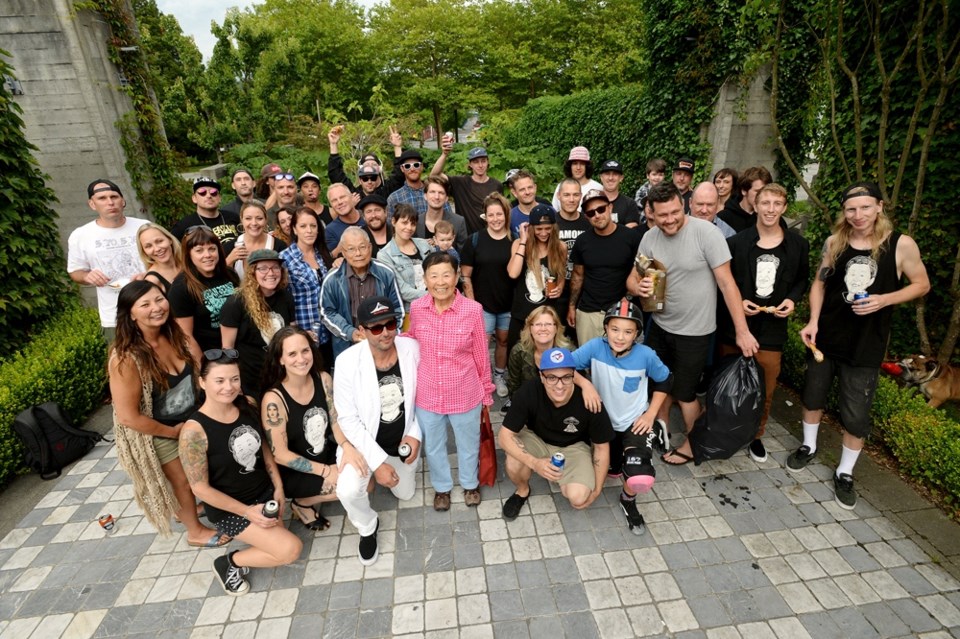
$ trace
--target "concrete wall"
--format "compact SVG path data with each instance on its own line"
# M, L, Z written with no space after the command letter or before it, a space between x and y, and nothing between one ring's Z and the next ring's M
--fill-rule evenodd
M736 82L728 82L722 87L717 100L717 112L707 131L707 139L712 146L711 161L712 168L709 177L720 168L731 167L742 170L751 166L765 166L773 172L775 158L772 141L772 129L770 123L769 94L764 85L770 76L770 68L763 68L755 78L744 95Z
M88 11L73 14L71 0L3 0L0 4L0 47L11 53L10 62L24 93L13 98L22 108L27 140L40 149L34 153L43 171L50 176L47 185L54 190L61 202L53 206L60 216L60 228L63 245L73 229L93 219L94 215L87 205L86 186L92 180L103 177L114 180L124 192L128 215L139 216L140 205L124 167L125 159L114 123L133 108L129 98L118 89L120 82L118 72L107 56L106 45L110 30L98 14Z

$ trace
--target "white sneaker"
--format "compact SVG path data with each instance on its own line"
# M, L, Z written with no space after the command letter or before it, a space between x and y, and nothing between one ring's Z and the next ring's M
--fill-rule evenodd
M496 392L498 396L502 398L507 397L508 393L508 388L506 382L505 376L494 373L493 378L494 383L496 388Z

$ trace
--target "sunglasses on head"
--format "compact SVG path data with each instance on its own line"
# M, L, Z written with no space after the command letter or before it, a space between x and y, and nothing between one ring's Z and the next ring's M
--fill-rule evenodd
M379 175L362 175L364 176L359 176L359 180L363 182L371 182L376 181L379 177Z
M606 212L607 206L608 205L604 205L593 209L583 210L584 215L588 218L593 218L598 214L602 214Z
M236 360L239 358L239 354L237 350L233 349L210 349L203 352L203 355L206 360L213 362L221 359Z
M196 194L202 197L210 196L213 197L217 196L219 192L217 189L197 189Z
M396 317L383 324L372 326L364 326L365 330L369 331L374 336L382 334L384 330L393 331L397 329L398 323Z
M409 170L412 169L420 168L423 166L422 162L408 162L401 165L403 169Z

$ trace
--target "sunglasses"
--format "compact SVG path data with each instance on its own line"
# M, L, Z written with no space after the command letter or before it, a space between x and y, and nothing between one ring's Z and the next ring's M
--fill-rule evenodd
M371 182L375 181L380 178L378 175L365 175L363 176L359 176L359 180L363 182ZM410 168L406 165L404 165L405 168Z
M234 349L210 349L203 352L203 355L206 360L213 362L221 359L221 358L229 360L236 360L240 357L238 351Z
M294 181L295 179L294 175L289 173L278 173L272 177L276 180L285 180Z
M372 326L364 326L364 329L370 332L371 334L376 336L382 334L384 330L393 331L397 329L398 323L396 319L394 318L383 324Z
M403 169L409 170L412 169L420 168L423 166L422 162L408 162L410 163L405 163L401 165Z
M196 194L202 197L208 197L206 196L214 197L218 195L219 191L216 189L197 189Z
M602 214L606 212L607 206L605 205L600 207L588 210L583 211L584 215L588 218L593 218L598 214Z

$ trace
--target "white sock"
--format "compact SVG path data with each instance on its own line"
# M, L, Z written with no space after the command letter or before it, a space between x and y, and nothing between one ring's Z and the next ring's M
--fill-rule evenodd
M854 450L842 445L842 451L841 458L836 471L836 475L847 474L852 476L855 465L861 452L860 450Z
M802 422L803 434L803 445L808 446L812 455L817 449L817 436L820 423L812 424Z

